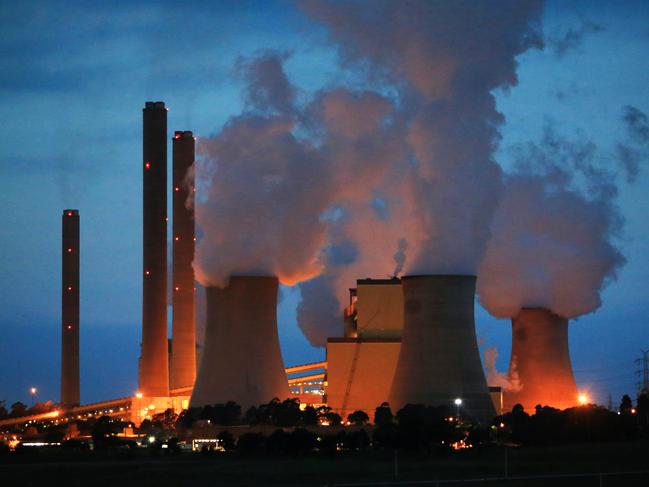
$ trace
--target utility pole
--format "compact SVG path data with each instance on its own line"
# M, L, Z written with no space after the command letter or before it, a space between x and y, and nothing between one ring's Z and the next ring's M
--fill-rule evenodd
M638 369L636 371L636 375L642 379L637 383L638 389L638 394L649 393L649 350L641 350L642 356L641 358L636 359L635 363L638 365Z

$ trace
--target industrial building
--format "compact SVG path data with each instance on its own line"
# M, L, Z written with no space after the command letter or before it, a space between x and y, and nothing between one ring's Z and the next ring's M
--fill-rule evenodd
M350 290L350 304L344 311L345 336L328 338L326 347L327 364L327 376L326 399L327 405L344 418L356 410L365 410L370 416L376 407L387 400L394 375L401 345L401 338L403 327L403 296L399 279L363 279L357 281L357 287Z
M167 188L167 109L164 102L146 102L143 112L143 270L142 339L139 366L139 389L133 397L119 400L119 412L137 423L169 408L179 411L188 407L236 401L243 408L293 396L306 404L327 405L344 418L356 410L365 410L371 418L375 408L387 400L394 412L409 403L450 406L460 397L464 413L485 422L519 402L528 410L540 403L564 408L575 404L577 391L570 364L566 320L544 309L524 309L512 321L512 353L509 378L520 387L503 395L501 387L488 387L479 357L474 320L475 276L457 275L419 275L387 279L360 279L349 292L349 304L343 312L344 336L327 339L326 361L284 368L277 330L278 279L273 276L231 276L226 288L207 287L207 327L201 362L196 373L195 286L192 264L195 245L194 200L195 185L192 167L195 157L195 139L191 131L175 131L172 139L173 155L172 186ZM79 405L79 211L66 209L63 214L62 323L61 404L68 409ZM173 215L171 280L167 280L167 191L172 190ZM168 290L172 297L172 339L168 340ZM93 405L97 409L116 405L115 400Z

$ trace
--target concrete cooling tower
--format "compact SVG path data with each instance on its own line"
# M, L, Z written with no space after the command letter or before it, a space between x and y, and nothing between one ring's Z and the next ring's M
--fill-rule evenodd
M578 393L571 366L568 342L568 320L555 314L545 308L523 308L516 317L512 319L512 351L509 372L509 379L515 390L505 392L505 410L509 412L515 404L520 403L529 412L533 412L536 404L547 405L561 409L577 405Z
M288 385L280 350L276 318L278 290L278 281L277 277L249 276L232 276L226 288L206 287L207 308L205 346L190 403L191 408L234 401L241 405L243 412L251 406L266 403L276 397L283 400L289 397Z
M401 348L389 400L394 413L407 404L444 405L454 408L454 399L462 398L462 411L481 421L489 421L495 414L481 363L476 339L474 317L475 276L449 275L404 276L402 283L404 302L404 324Z

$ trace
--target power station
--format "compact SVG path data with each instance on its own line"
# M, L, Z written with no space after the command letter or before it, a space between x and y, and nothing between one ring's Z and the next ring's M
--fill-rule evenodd
M207 287L206 335L198 375L196 361L195 290L193 264L196 236L194 216L195 183L194 179L195 141L192 131L175 131L172 140L173 156L172 185L167 187L167 109L164 102L146 102L143 112L143 140L142 337L139 364L139 390L134 397L104 403L120 404L135 423L170 408L177 410L234 401L244 408L296 396L304 403L325 404L344 418L353 411L364 410L371 416L376 407L387 400L394 413L407 404L449 406L461 398L464 414L485 423L504 407L501 389L488 387L479 355L474 319L475 275L416 275L387 279L360 279L350 291L349 306L343 311L344 337L329 337L326 348L326 361L285 368L281 354L277 325L278 278L265 275L233 275L224 288ZM576 404L577 390L570 363L567 320L543 308L524 308L512 321L512 354L508 379L517 386L503 395L506 410L518 403L531 410L537 403L564 408ZM69 409L79 404L79 210L64 210L62 228L62 330L61 405ZM171 189L173 216L171 241L167 232L167 195ZM170 240L172 252L171 279L167 279L167 247ZM171 340L169 340L167 298L171 296Z

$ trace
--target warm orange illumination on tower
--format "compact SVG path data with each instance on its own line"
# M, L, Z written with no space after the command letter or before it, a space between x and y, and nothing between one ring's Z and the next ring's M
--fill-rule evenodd
M145 396L168 396L169 391L167 311L167 110L163 102L146 102L143 112L143 287L142 336L139 381L139 387Z
M550 406L561 409L575 406L580 401L571 366L568 342L568 320L555 314L545 308L523 308L516 317L512 319L512 353L509 372L510 380L517 390L505 391L505 410L509 412L515 404L520 403L529 412L533 412L536 405Z

